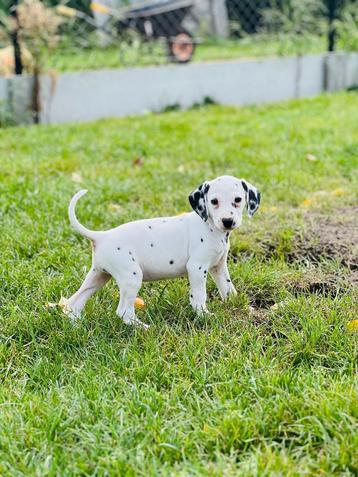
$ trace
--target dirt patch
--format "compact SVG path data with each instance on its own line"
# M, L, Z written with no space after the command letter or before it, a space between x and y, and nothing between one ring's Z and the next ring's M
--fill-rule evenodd
M324 259L335 260L352 271L358 271L358 207L348 207L336 210L331 216L315 214L306 214L304 232L293 237L292 244L292 249L286 254L289 261L299 260L314 263L318 263Z

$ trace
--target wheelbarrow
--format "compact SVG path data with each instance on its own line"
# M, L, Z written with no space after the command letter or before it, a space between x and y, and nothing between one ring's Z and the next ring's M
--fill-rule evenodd
M171 61L182 63L186 63L190 61L193 55L195 48L195 43L192 35L183 25L184 20L190 16L195 22L196 19L192 11L193 4L193 0L159 0L144 2L123 12L121 18L117 24L118 33L120 34L128 29L138 32L145 41L164 39L167 45L168 56Z
M137 34L145 42L149 42L157 40L165 40L167 47L168 60L180 63L186 63L190 61L193 55L195 48L195 42L192 34L187 30L183 24L185 19L189 18L197 24L197 20L193 12L193 0L146 0L132 5L128 8L122 9L116 9L110 8L96 2L91 2L91 8L93 12L100 13L104 13L112 17L117 33L121 37L125 38L128 34L133 33Z

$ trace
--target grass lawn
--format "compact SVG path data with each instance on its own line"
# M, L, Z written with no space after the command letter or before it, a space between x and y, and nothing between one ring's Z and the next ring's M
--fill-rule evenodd
M46 126L0 130L1 251L0 400L0 474L6 476L87 476L94 475L165 476L352 476L358 473L358 449L357 335L346 330L347 321L357 318L356 264L349 267L340 263L353 248L319 254L309 254L309 223L319 224L325 240L324 223L340 224L341 235L357 218L358 144L358 94L353 92L267 106L238 109L214 106L189 111L101 121L83 125ZM195 317L188 306L188 287L186 279L146 284L140 294L147 304L138 317L153 326L147 331L125 327L115 314L119 293L112 282L90 301L79 325L74 328L58 308L47 309L45 305L75 292L91 262L90 244L69 227L67 205L74 192L84 187L90 191L78 204L78 217L90 228L105 229L130 220L161 215L177 214L188 209L187 194L202 181L225 173L245 177L262 190L262 207L231 239L233 253L228 265L239 296L223 305L209 280L209 308L214 314L203 318ZM337 248L347 238L335 235Z
M118 68L128 66L142 66L167 63L167 52L165 43L159 42L150 44L140 44L137 48L133 47L124 50L120 50L120 45L103 48L97 47L85 48L73 48L67 43L65 48L52 52L48 58L46 69L54 69L61 72L66 71L78 71L91 69L112 68ZM326 51L326 37L310 37L302 39L284 38L268 38L257 36L249 36L240 40L224 39L206 39L197 44L192 61L204 61L227 60L241 58L252 58L272 56L304 54L318 54Z

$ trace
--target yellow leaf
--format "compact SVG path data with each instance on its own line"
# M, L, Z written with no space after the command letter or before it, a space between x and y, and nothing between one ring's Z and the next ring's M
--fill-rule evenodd
M312 206L313 200L311 199L306 199L302 202L301 206L306 207L310 206L311 204Z
M67 314L71 311L69 306L68 305L68 300L64 297L62 295L58 304L59 307L63 309L61 310L66 314Z
M75 17L77 14L77 10L73 8L69 7L65 5L57 5L55 9L57 13L63 16L70 17Z
M79 173L75 172L73 172L71 176L72 181L76 183L81 183L83 182L83 178L82 177Z
M108 208L109 211L113 212L117 212L121 210L121 206L118 204L113 203L109 203Z
M345 191L341 188L338 188L334 190L333 189L332 194L334 196L343 196Z
M312 162L313 162L317 161L317 157L315 155L311 154L307 154L306 157L306 159Z
M348 331L354 332L358 332L358 319L350 321L346 324Z
M138 296L135 300L135 308L142 309L145 307L145 304L143 300L139 297Z
M103 5L96 2L91 2L90 7L93 12L102 13L106 14L110 13L110 9L107 7Z

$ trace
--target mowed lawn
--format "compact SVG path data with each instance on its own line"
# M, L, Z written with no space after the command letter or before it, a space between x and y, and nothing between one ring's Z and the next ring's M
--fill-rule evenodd
M0 263L0 368L0 474L6 476L253 476L352 476L358 473L358 448L357 335L346 328L347 323L357 317L357 291L349 277L354 271L327 257L320 262L287 259L296 233L304 234L307 214L343 218L358 201L358 96L353 92L273 105L240 109L212 106L193 110L76 125L11 128L0 131L0 202L1 206ZM145 284L140 293L147 306L137 315L152 327L146 331L125 326L115 314L119 293L112 281L91 300L77 328L72 326L59 308L45 307L76 291L91 263L90 243L70 228L67 216L68 201L77 189L86 188L90 191L78 204L78 218L91 229L106 229L127 221L148 217L177 214L189 210L187 195L203 180L230 173L247 179L262 191L262 208L231 237L233 255L228 265L239 296L222 305L212 281L208 283L210 316L196 317L189 308L187 279ZM337 293L323 293L301 286L312 275L337 279Z

